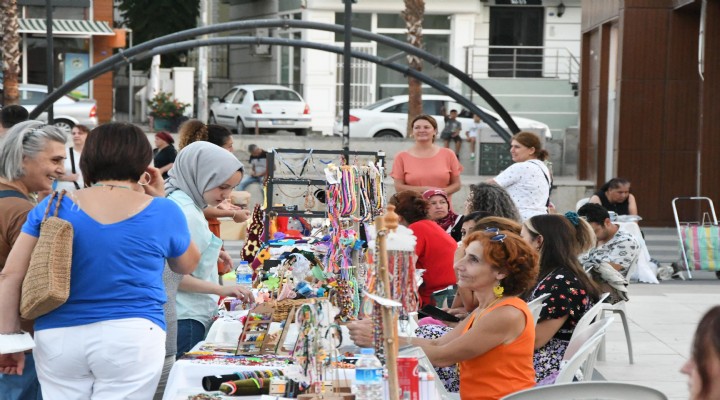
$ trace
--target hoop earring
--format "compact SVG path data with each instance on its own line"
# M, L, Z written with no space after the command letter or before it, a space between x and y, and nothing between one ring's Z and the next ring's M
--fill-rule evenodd
M145 183L143 183L140 181L138 181L138 184L142 186L145 186L149 184L152 178L149 172L146 171L142 174L145 176L147 176L147 179Z

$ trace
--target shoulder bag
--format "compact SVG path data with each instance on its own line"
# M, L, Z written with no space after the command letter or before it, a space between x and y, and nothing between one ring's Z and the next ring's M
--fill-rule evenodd
M32 253L30 263L23 282L20 306L20 311L22 318L33 320L52 311L66 302L69 296L70 286L70 278L72 258L73 228L71 223L58 217L58 213L65 190L58 192L53 192L49 200L40 229L40 235ZM52 204L55 199L56 204L53 216L48 216Z

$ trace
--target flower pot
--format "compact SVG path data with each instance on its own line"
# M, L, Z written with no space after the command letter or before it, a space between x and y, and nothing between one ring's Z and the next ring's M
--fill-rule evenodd
M173 130L172 129L175 124L174 123L173 119L164 118L158 117L154 117L153 120L153 127L155 131L168 131L172 132Z

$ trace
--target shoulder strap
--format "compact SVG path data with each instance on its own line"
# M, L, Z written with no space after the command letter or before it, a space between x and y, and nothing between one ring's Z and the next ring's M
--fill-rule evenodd
M77 174L76 169L74 155L74 148L71 147L69 150L71 165L71 170L73 174ZM76 191L80 189L79 183L78 185L77 181L73 181Z
M0 198L18 198L27 199L27 197L20 192L16 190L0 190Z
M55 191L51 194L44 214L43 221L45 221L48 217L49 212L53 202L55 200L56 204L54 212L52 216L58 217L58 214L62 199L66 193L66 190L63 189L62 191Z

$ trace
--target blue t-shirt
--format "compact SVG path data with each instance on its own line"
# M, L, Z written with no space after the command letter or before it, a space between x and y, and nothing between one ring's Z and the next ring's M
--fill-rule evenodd
M163 198L155 198L140 212L120 222L109 224L101 224L89 216L68 198L64 196L58 216L72 223L74 231L70 294L66 303L35 321L35 330L76 326L103 321L130 318L145 318L165 329L163 305L167 300L162 279L165 258L177 257L185 253L190 244L190 236L185 217L178 206L171 201ZM21 232L39 237L40 227L48 199L46 198L30 212Z

